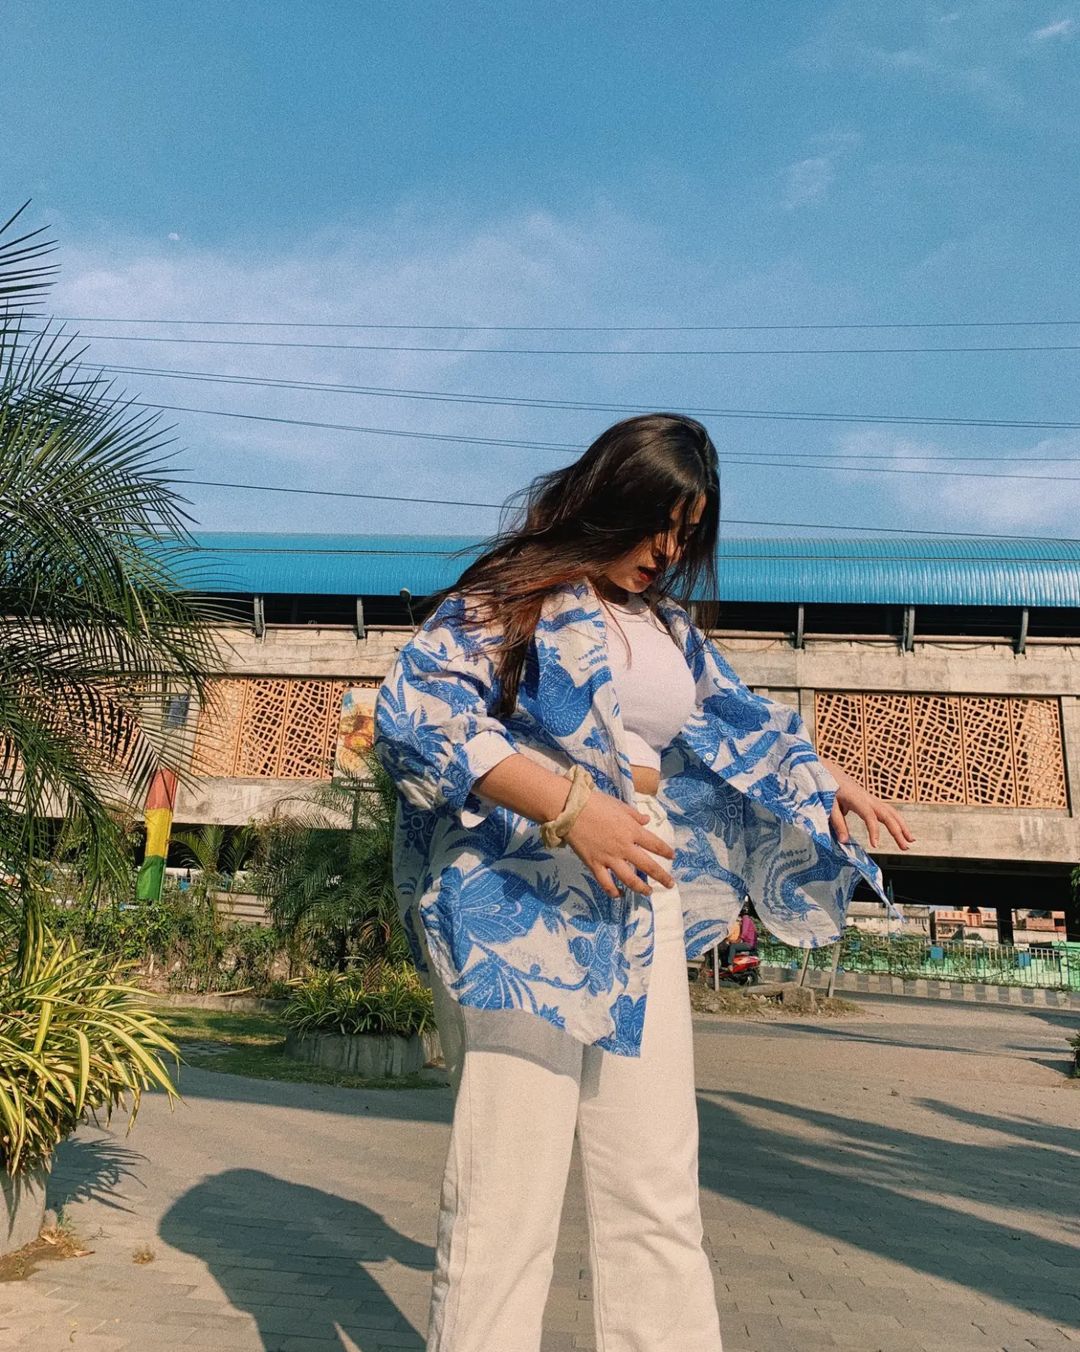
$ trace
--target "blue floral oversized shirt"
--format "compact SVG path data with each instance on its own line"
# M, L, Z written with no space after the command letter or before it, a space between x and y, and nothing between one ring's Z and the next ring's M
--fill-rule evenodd
M393 865L399 904L415 962L423 975L430 970L415 926L422 925L429 958L451 993L465 1006L526 1009L587 1044L624 1056L640 1054L653 938L652 902L617 881L619 897L610 898L571 848L545 848L533 820L478 797L471 786L512 749L558 770L581 762L602 790L633 804L634 788L607 653L607 631L597 594L589 582L563 585L548 594L527 656L514 713L501 720L491 716L499 690L493 655L498 640L463 625L468 597L451 592L404 646L376 695L374 750L398 786ZM837 782L818 758L797 710L750 691L675 601L659 597L656 608L695 675L697 703L693 713L662 754L658 796L672 824L676 854L670 865L681 895L687 956L692 959L721 940L748 895L768 929L787 942L811 948L838 939L853 889L864 878L884 897L880 870L859 845L838 843L828 822Z

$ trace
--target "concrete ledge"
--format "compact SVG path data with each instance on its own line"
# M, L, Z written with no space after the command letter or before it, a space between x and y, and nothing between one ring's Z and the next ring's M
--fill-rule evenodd
M234 996L214 993L204 994L177 992L162 994L145 992L147 999L165 1005L242 1012L275 1014L280 1012L288 1002L284 999L272 999L240 995Z
M428 1058L425 1040L420 1034L408 1037L368 1034L347 1035L334 1032L297 1033L288 1032L284 1046L285 1054L295 1059L322 1067L374 1078L395 1077L418 1073Z
M835 988L837 992L879 994L1004 1006L1042 1007L1080 1010L1080 992L1027 986L1003 986L949 981L927 978L906 978L885 974L842 972L837 975ZM762 964L762 976L768 980L778 982L798 981L799 972L786 967ZM805 982L816 990L828 988L829 971L809 969Z
M0 1256L14 1252L37 1239L43 1223L46 1205L46 1191L52 1160L51 1155L46 1161L12 1176L0 1168Z

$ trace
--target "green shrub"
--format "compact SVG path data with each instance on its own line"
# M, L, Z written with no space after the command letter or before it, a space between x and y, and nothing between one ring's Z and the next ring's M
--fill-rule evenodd
M434 1023L432 994L409 963L379 966L366 973L322 973L307 982L292 995L283 1012L283 1022L296 1033L320 1032L391 1034L407 1037L427 1031Z
M1073 1050L1074 1063L1073 1074L1080 1077L1080 1031L1070 1039L1070 1045Z
M206 894L194 888L182 890L170 878L159 901L133 900L125 903L84 901L72 907L55 905L49 919L57 933L70 936L79 948L91 948L137 965L143 977L166 971L169 989L201 993L251 987L260 993L271 985L273 969L284 948L284 939L276 928L222 919Z
M122 980L129 965L113 957L76 948L71 938L58 938L44 927L20 963L12 952L0 957L0 1167L12 1173L48 1158L91 1110L105 1108L106 1116L130 1098L130 1123L135 1121L143 1089L158 1086L172 1099L178 1096L161 1058L162 1054L179 1055L163 1021L145 1007L141 991Z

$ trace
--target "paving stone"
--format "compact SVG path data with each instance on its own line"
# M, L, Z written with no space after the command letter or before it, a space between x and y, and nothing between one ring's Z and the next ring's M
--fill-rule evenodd
M1061 1029L1038 1007L884 1001L868 996L862 1016L849 1022L756 1023L697 1020L703 1223L723 1320L725 1352L1001 1352L1064 1352L1080 1344L1073 1220L1080 1211L1080 1181L1075 1170L1075 1092L1052 1067L1061 1059ZM85 1258L45 1265L16 1287L0 1287L0 1350L16 1352L151 1352L181 1347L199 1352L343 1352L347 1338L362 1352L423 1348L440 1177L447 1151L450 1091L355 1091L258 1081L184 1068L184 1105L170 1113L162 1095L147 1094L131 1141L116 1128L85 1127L57 1156L49 1204L64 1203L94 1252ZM579 1167L575 1159L565 1202L542 1352L586 1352L595 1346L588 1242ZM95 1182L94 1158L127 1149L127 1177L114 1195ZM134 1265L133 1252L147 1244L155 1261Z

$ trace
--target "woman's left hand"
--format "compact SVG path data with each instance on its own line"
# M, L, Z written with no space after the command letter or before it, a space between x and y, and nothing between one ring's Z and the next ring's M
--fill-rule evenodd
M901 813L893 806L871 795L867 789L833 762L822 759L822 762L838 782L838 790L830 816L830 822L837 838L842 844L851 840L845 813L854 812L866 823L870 847L875 850L879 843L879 829L882 824L887 828L901 850L907 850L915 838Z

